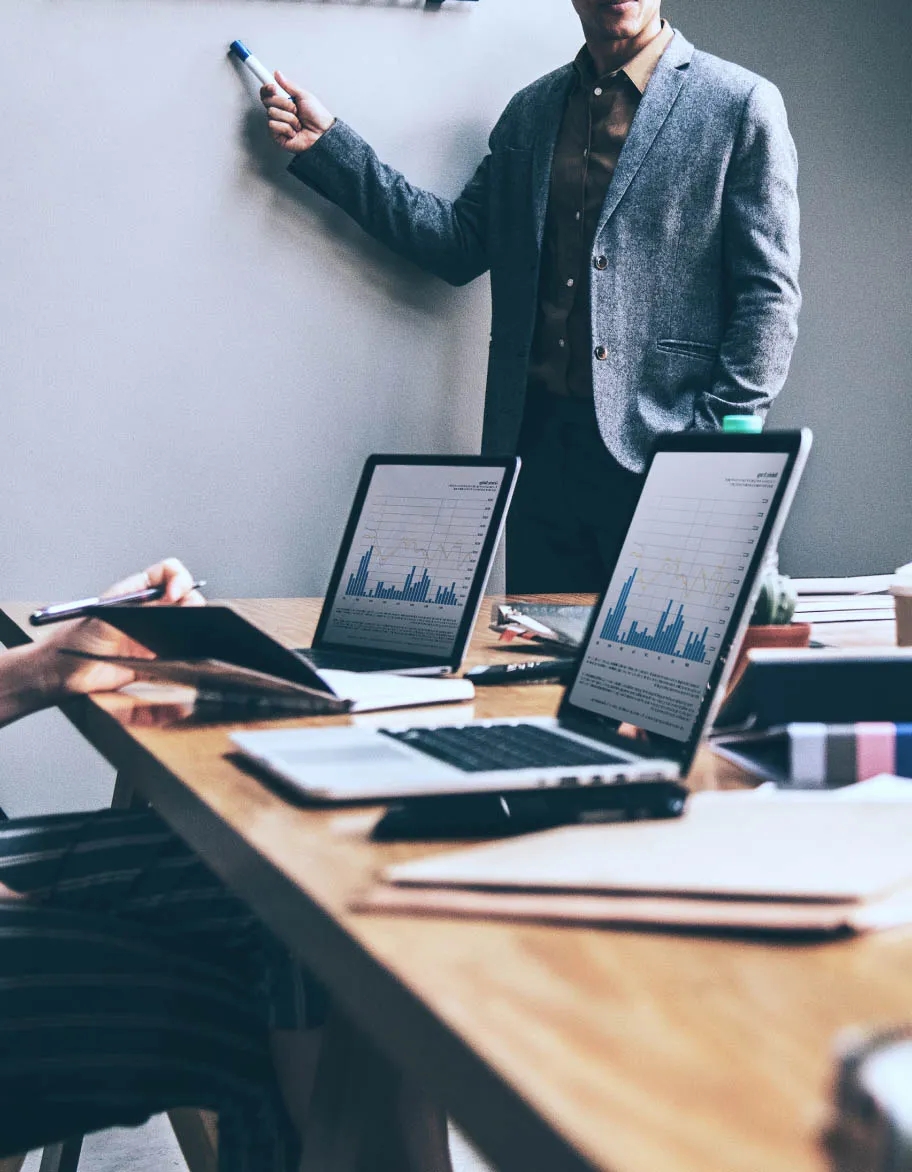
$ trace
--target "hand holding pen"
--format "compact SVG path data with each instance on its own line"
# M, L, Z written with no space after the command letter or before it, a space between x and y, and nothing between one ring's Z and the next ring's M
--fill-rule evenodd
M29 618L30 625L39 626L90 616L100 606L139 604L161 602L167 605L202 605L205 601L201 595L193 595L206 585L205 581L192 581L186 568L176 559L171 558L121 582L102 595L69 602L49 605L32 613Z
M134 673L114 663L94 662L60 654L60 650L88 652L103 657L148 656L149 652L109 625L90 618L99 606L146 602L155 605L202 606L206 601L197 588L205 583L194 581L188 569L177 558L168 558L114 585L100 597L46 608L31 617L32 624L61 623L60 627L26 650L40 660L38 671L45 694L42 704L56 703L70 695L116 690L134 681ZM63 622L82 617L82 622ZM37 617L50 613L50 617Z

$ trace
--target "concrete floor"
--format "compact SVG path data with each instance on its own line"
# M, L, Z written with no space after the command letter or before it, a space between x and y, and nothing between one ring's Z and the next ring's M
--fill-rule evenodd
M79 1172L184 1172L188 1171L166 1116L160 1116L152 1119L140 1129L114 1129L86 1137L79 1164ZM451 1128L451 1149L454 1172L491 1172L490 1167L459 1132ZM33 1151L28 1158L21 1172L38 1172L41 1154Z

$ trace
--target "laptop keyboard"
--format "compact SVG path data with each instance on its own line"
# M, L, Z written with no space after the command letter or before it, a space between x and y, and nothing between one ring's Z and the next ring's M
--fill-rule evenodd
M629 759L600 750L539 726L526 724L451 726L402 730L379 730L385 735L466 772L479 772L516 769L623 764Z

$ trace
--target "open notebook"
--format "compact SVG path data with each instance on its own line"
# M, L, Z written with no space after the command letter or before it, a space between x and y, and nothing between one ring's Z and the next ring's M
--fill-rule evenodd
M566 922L823 934L874 929L912 921L912 802L801 803L756 800L749 794L708 794L693 795L683 817L673 821L570 827L487 846L441 854L387 868L380 883L356 904L363 909Z
M475 694L471 681L459 678L430 679L381 673L358 673L333 669L320 670L227 606L209 605L205 607L164 607L110 606L97 608L94 614L155 654L156 658L122 657L66 651L81 657L115 663L135 671L140 678L195 686L201 698L234 703L255 697L274 706L277 715L310 715L365 711L467 700Z

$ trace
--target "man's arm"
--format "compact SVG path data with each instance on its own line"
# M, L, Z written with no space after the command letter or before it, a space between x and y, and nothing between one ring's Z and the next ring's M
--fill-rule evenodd
M40 709L52 706L71 696L91 692L115 690L133 681L135 674L111 664L90 662L60 654L61 649L66 648L106 655L141 655L146 652L113 628L98 620L89 619L61 624L44 640L0 654L0 727ZM193 589L193 578L178 559L169 558L110 588L105 594L117 594L165 584L166 591L160 602L149 605L203 605L205 600Z
M318 100L277 73L277 79L292 99L280 99L273 86L264 86L260 94L269 116L269 128L275 143L294 154L289 172L349 214L365 231L400 255L454 285L464 285L488 269L487 214L489 158L485 158L456 201L447 200L410 184L401 173L379 161L371 147L350 127L333 117Z
M765 412L785 382L797 334L797 317L802 302L798 284L799 250L799 212L797 192L797 158L781 96L774 85L759 81L747 98L723 194L723 259L728 320L711 385L696 402L694 427L701 430L719 429L724 414Z

